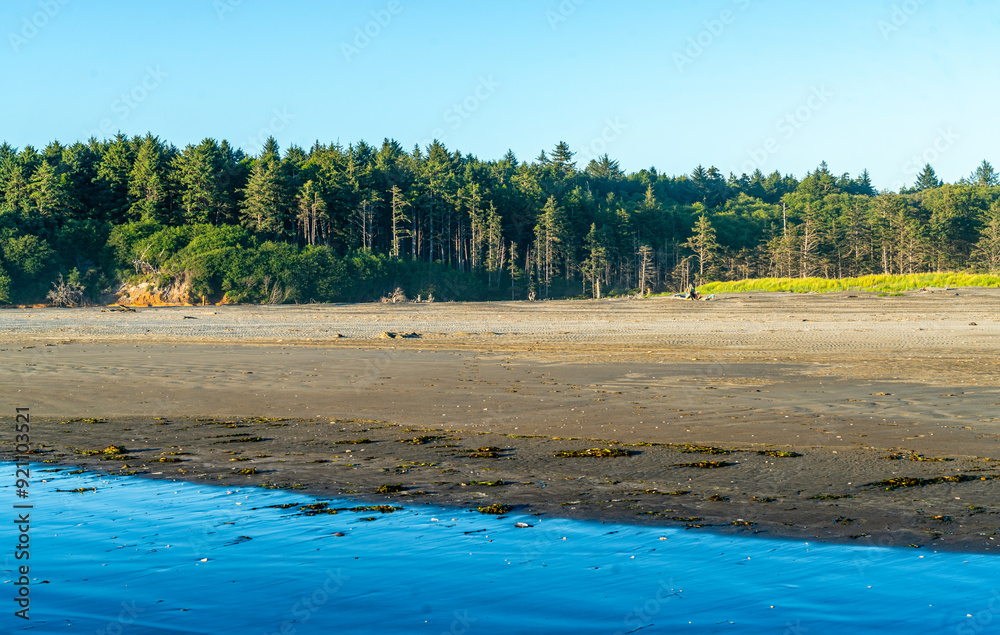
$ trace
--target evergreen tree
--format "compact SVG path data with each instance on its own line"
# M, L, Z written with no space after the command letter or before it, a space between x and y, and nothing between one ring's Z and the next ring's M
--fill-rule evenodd
M873 185L870 175L867 169L864 169L860 176L855 181L854 193L863 196L873 196L877 193Z
M594 298L599 300L602 296L601 283L608 265L608 250L606 244L606 237L603 231L598 230L596 224L592 224L585 240L585 247L587 255L583 263L582 270L586 280L590 279Z
M31 178L29 190L35 212L43 222L48 223L60 224L70 216L70 210L73 202L68 193L65 184L60 176L48 161L43 160Z
M716 232L706 215L702 213L693 229L693 236L683 245L693 251L698 259L699 265L699 278L704 281L706 266L710 267L713 263L719 248L716 238Z
M989 162L984 160L969 177L968 181L973 185L981 187L993 187L1000 184L1000 179Z
M935 189L941 186L942 182L938 178L934 170L930 164L925 164L924 168L918 176L913 188L913 190L918 192L930 189Z
M298 210L297 221L299 234L302 238L304 243L310 245L316 245L320 240L324 240L329 234L329 220L326 203L319 193L311 180L301 186L296 199Z
M9 158L0 163L0 176L3 180L5 211L23 216L30 214L31 201L28 183L24 175L24 170L19 159L15 158Z
M572 160L575 153L571 151L568 144L563 141L559 141L552 152L551 159L551 164L558 174L565 176L571 174L575 169L575 164Z
M620 168L619 162L610 159L609 155L605 154L596 159L592 159L585 170L586 174L594 178L611 180L621 178L623 174Z
M264 143L258 159L265 160L280 161L280 147L273 135L267 138Z
M164 181L164 151L158 138L147 135L139 149L129 177L128 191L131 203L128 216L133 220L146 220L165 221L166 185Z
M984 215L982 228L973 252L976 264L993 273L1000 272L1000 200L993 203L989 211Z
M125 135L118 133L114 139L104 145L101 159L97 167L95 182L99 189L96 202L103 217L116 224L122 222L127 216L129 205L128 191L129 187L129 179L135 155L133 145Z
M218 168L220 161L218 143L213 139L204 139L198 146L188 145L172 162L172 174L178 190L178 197L184 221L188 223L196 223L219 222L226 214L226 202L220 183L222 179Z
M515 300L516 290L516 284L518 277L519 271L517 263L518 259L517 243L511 240L509 251L509 260L508 269L511 281L511 301Z
M647 292L648 285L653 275L653 249L648 245L642 244L637 253L640 259L639 267L640 269L638 279L639 279L640 295L645 296Z
M392 239L392 245L390 254L395 258L399 258L401 254L402 242L405 238L410 237L411 233L409 226L411 220L405 213L405 208L411 204L404 197L401 189L396 185L392 185L391 189Z
M248 178L250 161L243 151L238 149L233 149L227 141L223 140L219 144L215 159L216 185L218 209L215 222L222 223L236 222L235 216L242 198L242 190L245 186Z
M518 159L512 150L508 149L505 155L501 158L500 162L505 165L512 169L516 169L519 165Z
M539 264L540 278L547 298L550 293L551 282L558 262L560 251L560 245L565 241L567 229L564 216L564 210L558 205L554 196L549 196L535 227L536 245L536 259Z
M283 199L283 185L279 160L275 158L273 153L264 153L261 158L254 162L247 185L243 191L244 199L241 208L242 220L243 224L262 234L269 234L277 236L283 233L285 225L285 207Z

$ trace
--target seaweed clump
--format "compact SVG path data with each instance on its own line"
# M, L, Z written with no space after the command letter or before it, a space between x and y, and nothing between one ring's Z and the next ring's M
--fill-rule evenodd
M499 458L499 453L501 450L499 447L489 446L474 449L469 455L469 458Z
M709 469L720 468L734 465L734 463L719 461L701 461L699 462L676 464L672 467L683 468L692 468Z
M334 514L338 513L336 509L330 509L328 503L324 502L303 505L298 508L305 515Z
M553 455L557 458L586 457L607 458L629 456L634 453L629 450L617 448L592 448L581 450L565 450L557 452Z
M420 435L422 436L417 436L410 439L406 439L400 440L401 443L405 443L413 445L420 445L428 443L434 441L439 440L445 437L438 435Z
M219 441L215 442L218 444L227 443L252 443L265 441L262 437L256 436L250 436Z
M679 447L677 451L684 453L694 453L716 455L728 455L732 453L732 450L710 446L702 446L686 444Z
M483 514L494 515L502 515L509 512L514 508L510 505L501 503L496 503L489 505L476 507L477 511Z
M110 445L107 448L99 450L75 450L76 453L88 456L97 455L114 456L127 454L127 450L124 446Z
M945 476L930 478L904 477L898 477L875 482L867 484L866 487L871 487L888 491L902 488L915 487L921 487L948 482L951 483L960 483L981 480L985 481L998 478L998 475L982 476L976 476L965 474Z

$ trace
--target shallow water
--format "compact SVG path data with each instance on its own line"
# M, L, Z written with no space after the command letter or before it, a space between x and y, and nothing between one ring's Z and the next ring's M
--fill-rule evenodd
M316 501L289 491L221 487L57 470L34 466L31 489L31 622L13 617L16 605L7 599L0 620L1 632L60 633L203 633L278 634L344 632L468 633L561 632L584 633L814 633L988 633L1000 630L1000 560L995 556L935 552L925 549L881 549L714 535L709 533L512 515L502 519L462 510L414 506L389 514L342 511L335 515L308 516L264 506ZM2 536L6 597L13 597L14 524L5 521ZM9 505L14 503L14 467L0 465L0 481ZM352 507L359 503L339 500L330 507ZM59 492L92 487L97 491ZM517 529L516 521L534 525Z

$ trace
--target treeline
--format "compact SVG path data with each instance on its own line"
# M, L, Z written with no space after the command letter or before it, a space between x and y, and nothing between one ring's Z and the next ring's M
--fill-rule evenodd
M801 179L779 173L724 176L717 168L696 167L690 175L668 176L651 167L628 175L607 154L579 167L565 142L531 161L520 161L512 152L489 162L450 150L437 142L408 151L390 139L376 147L368 144L292 146L282 153L272 137L257 157L213 139L179 149L151 135L130 138L120 134L115 139L68 145L52 142L43 151L0 145L0 302L96 301L118 291L123 283L183 286L192 297L260 302L369 300L402 288L409 295L442 299L539 298L671 290L706 281L766 277L833 277L956 270L997 270L1000 266L1000 189L996 173L986 160L958 184L943 184L928 164L913 186L898 193L876 192L867 171L855 177L833 174L824 163Z

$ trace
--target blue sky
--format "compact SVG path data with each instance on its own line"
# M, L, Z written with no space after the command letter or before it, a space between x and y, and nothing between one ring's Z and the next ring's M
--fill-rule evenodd
M255 153L269 133L282 145L398 139L407 149L439 137L451 149L495 159L511 148L520 159L531 159L565 139L582 165L605 151L630 171L652 166L669 174L689 173L698 163L738 174L756 168L801 176L825 159L833 172L856 174L867 167L879 189L909 184L926 161L948 182L966 176L985 158L1000 167L1000 126L995 125L1000 94L1000 2L919 0L815 2L751 0L686 1L510 0L495 2L390 0L354 1L177 0L155 3L109 0L5 0L0 7L0 74L5 94L0 103L1 138L18 147L150 131L179 147L211 135Z

